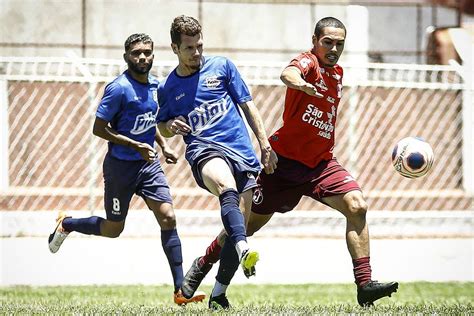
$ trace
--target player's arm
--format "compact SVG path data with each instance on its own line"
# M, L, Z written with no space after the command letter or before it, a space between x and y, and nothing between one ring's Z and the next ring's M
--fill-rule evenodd
M157 129L155 135L155 140L160 147L162 151L163 156L165 157L165 161L170 164L176 164L178 160L178 156L175 152L168 144L165 139Z
M143 159L150 162L156 160L157 157L156 152L149 144L145 143L138 142L124 135L120 134L116 131L110 127L108 122L96 116L94 123L93 130L93 134L97 136L113 143L131 148L136 150L139 152Z
M303 78L302 73L300 69L294 66L287 66L283 71L280 78L284 84L290 88L297 90L300 90L311 96L314 96L322 99L323 95L318 92L315 86L307 82Z
M159 122L157 126L159 131L161 135L168 138L176 135L180 135L185 136L190 132L191 132L191 127L186 123L186 119L182 116L178 116L167 121Z
M278 159L275 153L272 149L268 140L261 117L253 101L248 101L243 103L239 104L246 118L249 125L256 137L259 143L261 151L261 161L264 167L264 171L268 174L273 173L277 166Z

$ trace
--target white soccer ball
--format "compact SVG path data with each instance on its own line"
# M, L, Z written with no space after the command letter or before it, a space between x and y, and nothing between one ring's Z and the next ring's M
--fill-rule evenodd
M431 169L434 159L433 150L429 144L421 138L415 137L407 137L400 140L395 146L392 153L392 162L396 171L403 176L409 178L417 178L425 175Z

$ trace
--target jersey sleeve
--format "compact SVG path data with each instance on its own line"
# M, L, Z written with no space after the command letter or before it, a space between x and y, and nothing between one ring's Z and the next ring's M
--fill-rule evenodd
M226 64L227 84L231 97L239 104L246 102L253 100L252 99L250 92L247 86L243 80L235 65L228 59L226 59Z
M160 122L165 122L169 120L171 118L169 114L166 98L164 96L164 89L160 84L158 87L158 111L156 119L157 123Z
M121 109L122 93L123 89L118 83L112 82L107 85L105 89L104 96L103 96L96 112L96 117L104 120L110 122L113 118Z
M316 61L311 55L304 53L302 54L301 54L295 58L289 63L287 67L292 66L297 68L301 71L303 78L306 78L309 74L317 69L319 65L318 65Z

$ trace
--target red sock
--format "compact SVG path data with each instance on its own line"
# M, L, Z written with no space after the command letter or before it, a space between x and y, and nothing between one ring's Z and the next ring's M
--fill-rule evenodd
M355 282L358 286L363 286L367 284L367 283L371 281L371 274L370 257L361 257L363 258L353 259L353 262Z
M206 250L206 254L202 257L201 258L199 262L200 266L202 266L208 264L212 264L216 263L219 259L220 257L221 247L218 242L217 237L215 238Z

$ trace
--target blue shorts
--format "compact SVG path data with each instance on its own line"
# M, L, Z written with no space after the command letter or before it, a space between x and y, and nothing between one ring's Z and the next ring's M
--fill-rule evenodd
M104 187L105 191L104 198L104 204L108 221L121 221L126 218L128 211L130 202L134 193L140 196L145 200L145 198L161 202L166 202L172 204L172 200L169 187L167 182L159 160L149 163L143 160L133 161L129 161L117 159L107 154L103 163Z
M234 177L236 183L237 191L240 193L242 193L257 186L256 179L257 173L253 171L245 170L244 169L241 164L239 164L231 159L227 157L220 152L214 149L207 149L200 154L195 160L194 158L194 163L191 168L194 177L198 185L202 188L210 192L204 183L202 178L201 169L201 165L206 162L213 158L221 158L226 162L230 169Z

